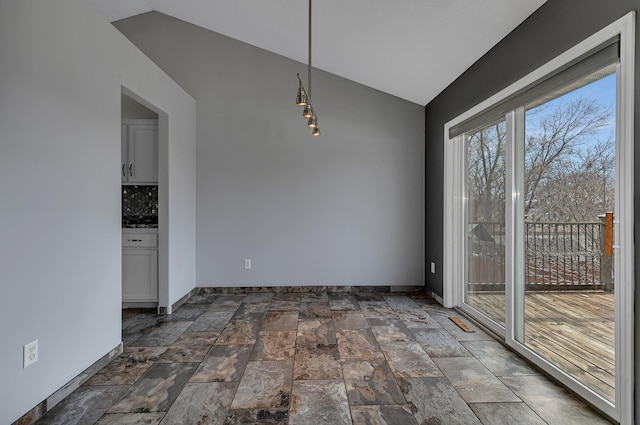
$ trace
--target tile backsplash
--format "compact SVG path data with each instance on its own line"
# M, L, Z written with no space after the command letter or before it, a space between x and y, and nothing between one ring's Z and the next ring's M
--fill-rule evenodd
M157 186L122 186L122 207L123 227L134 227L127 224L138 224L157 225L158 207L158 195Z

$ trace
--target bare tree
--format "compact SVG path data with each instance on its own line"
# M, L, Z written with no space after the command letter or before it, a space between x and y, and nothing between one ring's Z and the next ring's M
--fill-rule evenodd
M602 106L594 100L581 97L553 107L544 104L527 113L527 136L525 144L525 213L530 221L546 220L555 217L562 220L583 220L603 212L593 200L592 195L595 187L594 183L602 180L602 176L613 169L612 164L614 153L612 137L603 142L596 139L598 133L610 123L613 114L610 109ZM591 213L585 210L590 206Z
M468 141L468 186L471 203L470 217L471 221L504 221L504 213L505 203L504 199L505 183L505 155L506 123L502 121L490 126L469 136Z
M597 140L601 131L609 125L613 116L613 111L594 100L580 97L567 102L549 102L527 112L527 135L525 143L525 212L528 221L541 221L552 220L575 221L591 220L612 207L613 199L612 191L615 155L613 137L609 136L606 140ZM468 174L467 185L470 202L470 221L504 221L505 171L505 150L506 128L505 122L501 121L469 135L467 139Z
M560 161L550 170L551 177L539 186L536 205L530 211L531 219L547 221L580 222L596 220L598 215L608 211L613 211L614 192L615 156L614 141L612 137L606 141L600 142Z

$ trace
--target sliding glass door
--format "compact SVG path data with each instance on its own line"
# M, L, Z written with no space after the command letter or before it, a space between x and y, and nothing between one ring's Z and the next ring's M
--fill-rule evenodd
M458 307L504 340L506 344L617 422L631 423L634 416L634 237L634 54L635 16L632 12L445 125L444 305Z
M616 149L616 66L610 66L529 104L524 109L523 163L516 164L516 168L524 171L521 185L523 198L516 212L516 220L523 223L515 250L523 250L523 264L516 264L516 268L523 271L516 293L518 304L524 305L524 313L516 316L516 326L524 331L517 334L519 342L568 375L609 401L615 402L615 337L614 262L611 237L615 203Z
M495 326L503 329L505 325L505 161L506 121L502 119L465 135L466 159L466 241L466 267L464 291L464 297L466 304L473 308Z
M461 248L454 248L462 260L460 279L461 308L505 340L508 344L592 402L612 411L620 396L616 325L618 305L616 294L620 263L614 254L614 225L617 221L621 178L617 165L621 159L619 150L617 105L619 89L619 61L613 62L553 85L552 90L538 91L523 97L523 101L498 114L490 111L485 120L473 118L471 129L456 136L459 160L464 166L460 180L462 213L458 216L461 224L456 233Z

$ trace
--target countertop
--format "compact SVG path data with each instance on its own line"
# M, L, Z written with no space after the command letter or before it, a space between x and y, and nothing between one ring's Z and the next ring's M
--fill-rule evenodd
M158 216L122 216L122 228L158 228Z
M157 227L151 228L152 227L148 227L146 228L123 228L122 231L123 234L158 234L158 229Z

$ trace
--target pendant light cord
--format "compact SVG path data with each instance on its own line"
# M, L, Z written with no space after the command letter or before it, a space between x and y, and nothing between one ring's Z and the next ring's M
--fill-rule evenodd
M312 0L309 0L309 8L308 12L309 16L308 27L308 95L311 99L311 85L312 63Z
M315 137L320 136L320 131L318 125L318 120L311 103L312 68L312 0L308 0L308 66L307 75L308 79L306 88L305 88L298 72L297 76L299 83L296 99L296 105L300 106L304 106L303 115L304 118L308 119L307 126L313 130L311 134Z

